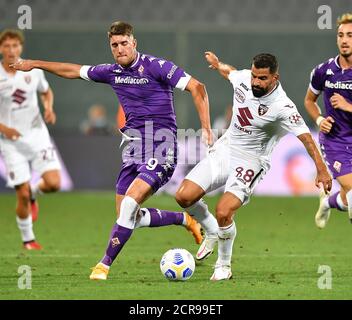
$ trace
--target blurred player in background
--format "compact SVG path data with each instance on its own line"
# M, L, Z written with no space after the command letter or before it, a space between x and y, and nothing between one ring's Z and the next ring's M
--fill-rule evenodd
M341 186L340 190L333 195L327 196L322 192L320 196L320 203L319 208L315 216L315 220L317 227L321 228L325 227L330 216L330 208L335 208L341 211L348 211L350 220L352 223L352 108L352 13L341 15L337 22L337 44L339 51L339 55L324 62L319 65L312 71L310 84L305 99L305 106L309 114L319 127L320 132L319 137L320 147L326 162L333 176ZM325 111L322 116L320 108L317 103L317 99L322 92L325 107Z
M7 185L16 189L17 205L16 210L18 227L20 230L24 248L38 250L42 248L35 239L32 222L36 220L39 208L35 197L37 193L56 192L60 187L60 166L46 126L42 118L38 104L37 93L39 91L44 110L44 120L50 124L55 124L56 116L53 110L53 94L42 70L34 69L27 73L13 69L9 65L19 60L23 50L24 38L21 32L14 30L4 30L0 35L0 52L2 56L0 67L0 150L5 162L7 173ZM37 185L30 187L31 169L36 170L41 175L41 179Z
M210 122L208 97L205 86L180 68L169 61L137 52L137 42L133 35L133 27L127 23L121 22L116 22L111 25L108 35L109 42L113 57L116 63L93 66L85 66L74 64L33 60L24 60L12 65L16 69L26 71L36 68L43 69L66 78L80 78L90 81L105 83L111 85L118 97L123 107L126 119L126 125L121 130L124 140L128 142L123 152L123 164L116 185L116 207L118 218L111 232L110 238L106 252L103 258L93 269L89 279L106 280L110 267L124 245L130 237L136 225L136 220L140 210L140 205L170 179L175 169L177 156L177 134L176 117L173 105L173 89L188 90L191 94L200 119L204 140L208 145L212 145L212 136ZM149 209L150 214L148 224L152 226L159 226L173 224L184 224L195 233L200 234L200 229L196 230L197 223L188 214Z
M331 189L331 178L307 126L298 112L294 103L288 98L279 81L278 63L274 55L268 54L260 54L254 57L251 70L237 70L231 66L221 62L213 52L206 52L205 56L210 68L217 70L226 79L230 81L234 88L233 107L233 116L228 130L212 147L207 157L200 162L186 177L176 195L177 202L198 221L203 222L211 216L207 206L202 199L205 194L225 184L225 190L216 207L216 215L219 227L218 234L208 232L196 256L198 260L203 259L213 251L214 246L218 241L218 257L211 280L226 280L232 278L231 262L233 243L236 236L236 226L232 216L241 206L247 204L254 189L270 167L270 157L274 147L282 137L288 132L294 133L303 144L315 163L317 172L316 185L322 184L326 193Z

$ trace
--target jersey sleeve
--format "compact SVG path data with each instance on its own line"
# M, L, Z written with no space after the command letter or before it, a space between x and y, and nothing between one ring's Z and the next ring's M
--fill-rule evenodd
M324 80L324 75L325 73L323 67L323 63L312 70L310 78L310 82L309 87L312 92L316 95L319 95L322 90L323 90Z
M38 92L43 93L48 91L49 87L48 81L47 81L44 73L43 70L39 70L39 69L37 70L38 74L38 78L39 78L37 90Z
M284 106L282 111L279 116L280 123L280 127L286 131L298 136L305 133L310 133L310 131L303 118L298 111L295 105L291 102L290 103Z
M112 64L102 64L94 66L83 65L80 70L80 77L85 80L90 81L105 83L108 83L109 76L111 65Z
M155 58L150 65L150 71L154 78L159 81L171 86L174 88L177 88L184 91L188 83L191 78L191 76L184 71L184 70L173 63L173 62L161 59Z
M233 70L229 73L228 77L229 81L233 84L237 77L239 76L240 72L239 70Z

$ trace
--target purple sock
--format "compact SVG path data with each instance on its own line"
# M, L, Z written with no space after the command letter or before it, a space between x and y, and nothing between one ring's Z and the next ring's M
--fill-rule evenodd
M130 237L133 231L132 229L129 229L119 225L116 223L113 227L111 233L109 242L104 258L100 261L104 264L108 266L112 266L111 265L123 247Z
M341 208L337 202L337 197L339 194L339 192L334 193L336 194L331 195L328 199L328 201L330 208L335 208L339 210L340 211L344 211L343 208Z
M150 223L150 227L156 227L170 225L181 225L183 224L184 214L181 212L175 212L163 210L159 210L154 208L148 208L151 218Z

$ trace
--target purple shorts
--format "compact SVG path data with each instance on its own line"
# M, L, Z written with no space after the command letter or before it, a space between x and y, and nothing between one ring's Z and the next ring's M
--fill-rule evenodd
M340 145L336 144L332 147L325 144L321 144L320 147L325 161L334 179L340 176L343 176L352 173L352 146Z
M139 146L139 142L130 142L125 148L122 154L123 162L121 170L116 181L116 193L119 194L124 195L131 184L136 178L140 178L151 186L154 192L155 192L170 180L176 168L177 156L177 141L162 144L160 143L155 143L148 145Z

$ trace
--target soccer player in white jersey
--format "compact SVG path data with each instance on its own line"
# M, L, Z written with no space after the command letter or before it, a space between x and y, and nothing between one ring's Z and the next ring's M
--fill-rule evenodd
M53 192L59 190L60 184L60 166L46 126L42 118L38 104L37 92L39 92L44 109L44 118L47 123L55 124L56 116L53 110L53 93L44 75L43 71L35 69L27 73L8 67L19 59L23 50L24 38L21 32L14 30L4 30L0 35L0 51L2 58L0 65L0 151L5 163L7 172L7 186L15 188L17 197L16 216L23 243L23 247L28 250L40 250L41 246L35 239L32 222L36 220L38 212L38 205L35 199L37 193ZM37 185L30 187L31 169L37 170L41 177Z
M272 150L282 136L289 132L295 134L305 147L315 164L317 172L316 181L317 188L322 185L326 194L331 188L332 180L307 126L298 111L294 103L288 98L279 81L278 64L275 56L268 54L260 54L254 57L251 70L237 70L233 67L219 61L218 57L213 52L206 52L205 56L210 68L218 71L225 79L229 80L234 89L232 120L228 130L212 147L208 156L199 163L186 177L176 194L176 201L191 215L203 225L209 225L208 218L212 216L202 198L205 194L225 184L225 192L217 204L216 215L219 227L217 233L207 233L205 238L197 254L196 259L201 260L211 253L217 241L218 243L218 257L211 280L226 280L232 278L231 263L233 242L236 236L236 227L233 218L234 213L243 205L247 204L255 187L269 169ZM216 230L215 225L208 229Z

